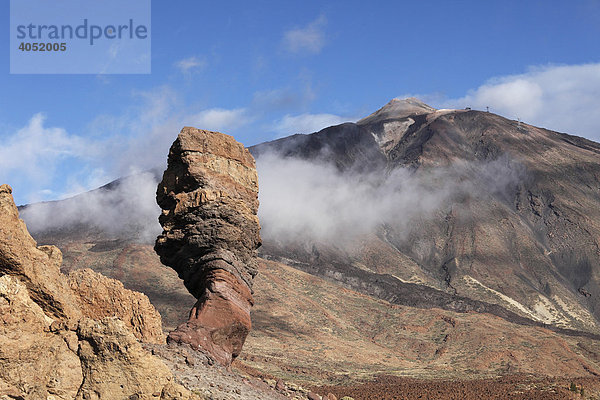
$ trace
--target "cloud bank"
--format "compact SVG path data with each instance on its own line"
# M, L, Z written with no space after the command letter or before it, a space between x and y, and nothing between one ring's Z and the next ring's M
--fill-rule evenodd
M341 172L332 164L323 160L309 161L297 158L286 158L268 152L256 159L259 176L260 198L259 216L263 240L272 244L307 243L323 242L341 246L365 234L373 233L383 224L394 227L396 233L408 235L415 221L429 220L439 217L441 212L451 204L460 204L466 196L512 202L515 187L525 176L522 168L506 157L490 162L455 162L447 166L414 171L401 167L388 172L381 170L365 173ZM106 232L109 237L152 243L161 229L157 221L160 210L154 200L160 173L140 173L120 180L108 190L103 188L62 201L32 204L20 212L32 234L59 233L64 230L82 230L87 233Z
M334 243L339 245L358 236L373 232L382 224L392 225L401 233L408 233L410 225L418 219L434 219L439 211L453 202L459 202L466 196L492 198L511 201L515 187L524 177L524 169L504 156L492 162L456 162L445 167L414 171L406 168L397 168L388 173L382 170L362 174L342 173L333 164L290 158L283 158L274 154L264 154L257 159L260 193L259 218L261 222L261 235L266 242L286 244L305 241Z
M155 200L158 177L152 173L147 172L136 174L122 179L114 186L109 189L102 188L61 201L32 204L21 210L20 215L26 222L29 230L32 234L53 232L59 234L66 229L74 229L77 233L80 228L87 234L106 233L111 237L118 237L130 240L152 243L161 230L158 220L161 211Z

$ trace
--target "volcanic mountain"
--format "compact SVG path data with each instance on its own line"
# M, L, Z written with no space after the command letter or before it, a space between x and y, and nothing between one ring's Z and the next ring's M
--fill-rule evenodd
M331 243L308 242L298 246L283 246L267 241L261 250L264 257L285 260L305 271L339 281L346 285L394 303L422 307L438 307L461 311L473 310L490 312L511 319L513 314L554 326L598 332L600 289L597 268L600 262L600 145L584 139L535 127L485 112L466 110L436 110L415 99L395 100L359 122L330 127L311 135L297 135L252 147L252 152L260 159L260 155L275 152L284 157L296 157L332 163L341 171L358 175L375 170L384 175L401 168L424 180L434 174L434 185L459 187L427 215L420 215L407 226L395 224L392 217L360 241L360 245L341 247Z
M313 382L335 381L343 382L380 373L436 375L527 372L547 375L559 356L566 367L551 373L557 375L600 374L600 217L600 144L582 138L536 127L486 112L471 110L437 110L413 98L395 99L365 119L326 128L310 135L295 135L249 148L257 160L261 193L261 207L272 205L268 215L259 211L263 233L262 259L254 289L253 329L237 365L242 370ZM194 301L171 271L160 265L142 226L154 226L138 208L129 210L137 219L125 233L94 223L65 223L51 229L35 220L40 215L58 215L76 207L75 199L27 206L20 210L34 236L42 243L56 244L64 251L64 269L89 267L123 281L127 287L147 293L170 328L187 318L183 315ZM349 195L339 197L334 183L328 191L314 191L311 201L324 203L342 198L356 206L323 235L318 221L289 210L264 196L280 190L268 177L276 166L310 164L311 175L298 176L293 168L280 170L285 180L296 184L324 173L344 182ZM116 193L132 183L126 179L103 188L102 193ZM103 207L117 207L104 197ZM274 231L272 223L283 220L283 225Z

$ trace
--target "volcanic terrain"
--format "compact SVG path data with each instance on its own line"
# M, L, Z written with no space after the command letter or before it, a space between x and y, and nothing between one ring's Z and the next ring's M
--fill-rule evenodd
M322 235L312 229L295 231L293 221L281 231L272 230L278 215L286 216L284 203L275 215L260 215L263 240L253 291L252 329L233 367L245 374L322 388L321 393L348 386L347 394L378 393L376 386L356 390L356 385L380 376L374 385L421 385L392 377L420 378L444 384L449 394L452 380L469 379L472 394L486 386L498 384L519 388L536 379L551 379L540 388L560 394L574 379L584 379L588 395L594 393L594 380L600 371L600 144L579 137L535 127L486 112L471 110L436 110L415 99L393 100L381 109L358 122L329 127L311 135L296 135L251 147L258 166L261 204L270 205L263 195L277 190L266 177L272 162L308 164L358 186L366 182L363 224L360 213L352 213L352 230L343 225L343 234ZM144 292L161 314L166 331L187 320L187 311L195 302L173 270L162 265L145 230L147 214L131 209L139 221L119 230L92 223L40 224L36 217L64 212L77 204L77 197L65 201L30 205L20 209L34 236L42 244L56 244L64 253L63 271L87 267L123 282L126 288ZM370 219L369 205L390 193L392 201ZM104 193L117 193L130 182L126 178L98 190ZM316 192L320 203L335 198L334 185L330 192ZM288 181L300 180L290 168ZM404 196L405 186L418 196ZM103 207L117 207L108 201Z

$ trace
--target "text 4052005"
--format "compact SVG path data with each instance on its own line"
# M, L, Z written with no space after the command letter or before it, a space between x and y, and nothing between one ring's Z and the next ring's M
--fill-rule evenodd
M23 51L46 52L59 52L59 51L63 52L67 50L66 43L37 43L21 42L18 48L19 50Z

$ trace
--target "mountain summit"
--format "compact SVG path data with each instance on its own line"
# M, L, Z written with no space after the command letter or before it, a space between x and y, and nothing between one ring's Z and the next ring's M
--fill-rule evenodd
M407 117L411 115L418 115L430 113L436 111L436 109L428 105L416 98L412 97L403 99L394 98L383 107L372 114L358 121L357 124L364 125L382 121L389 119L398 119Z

